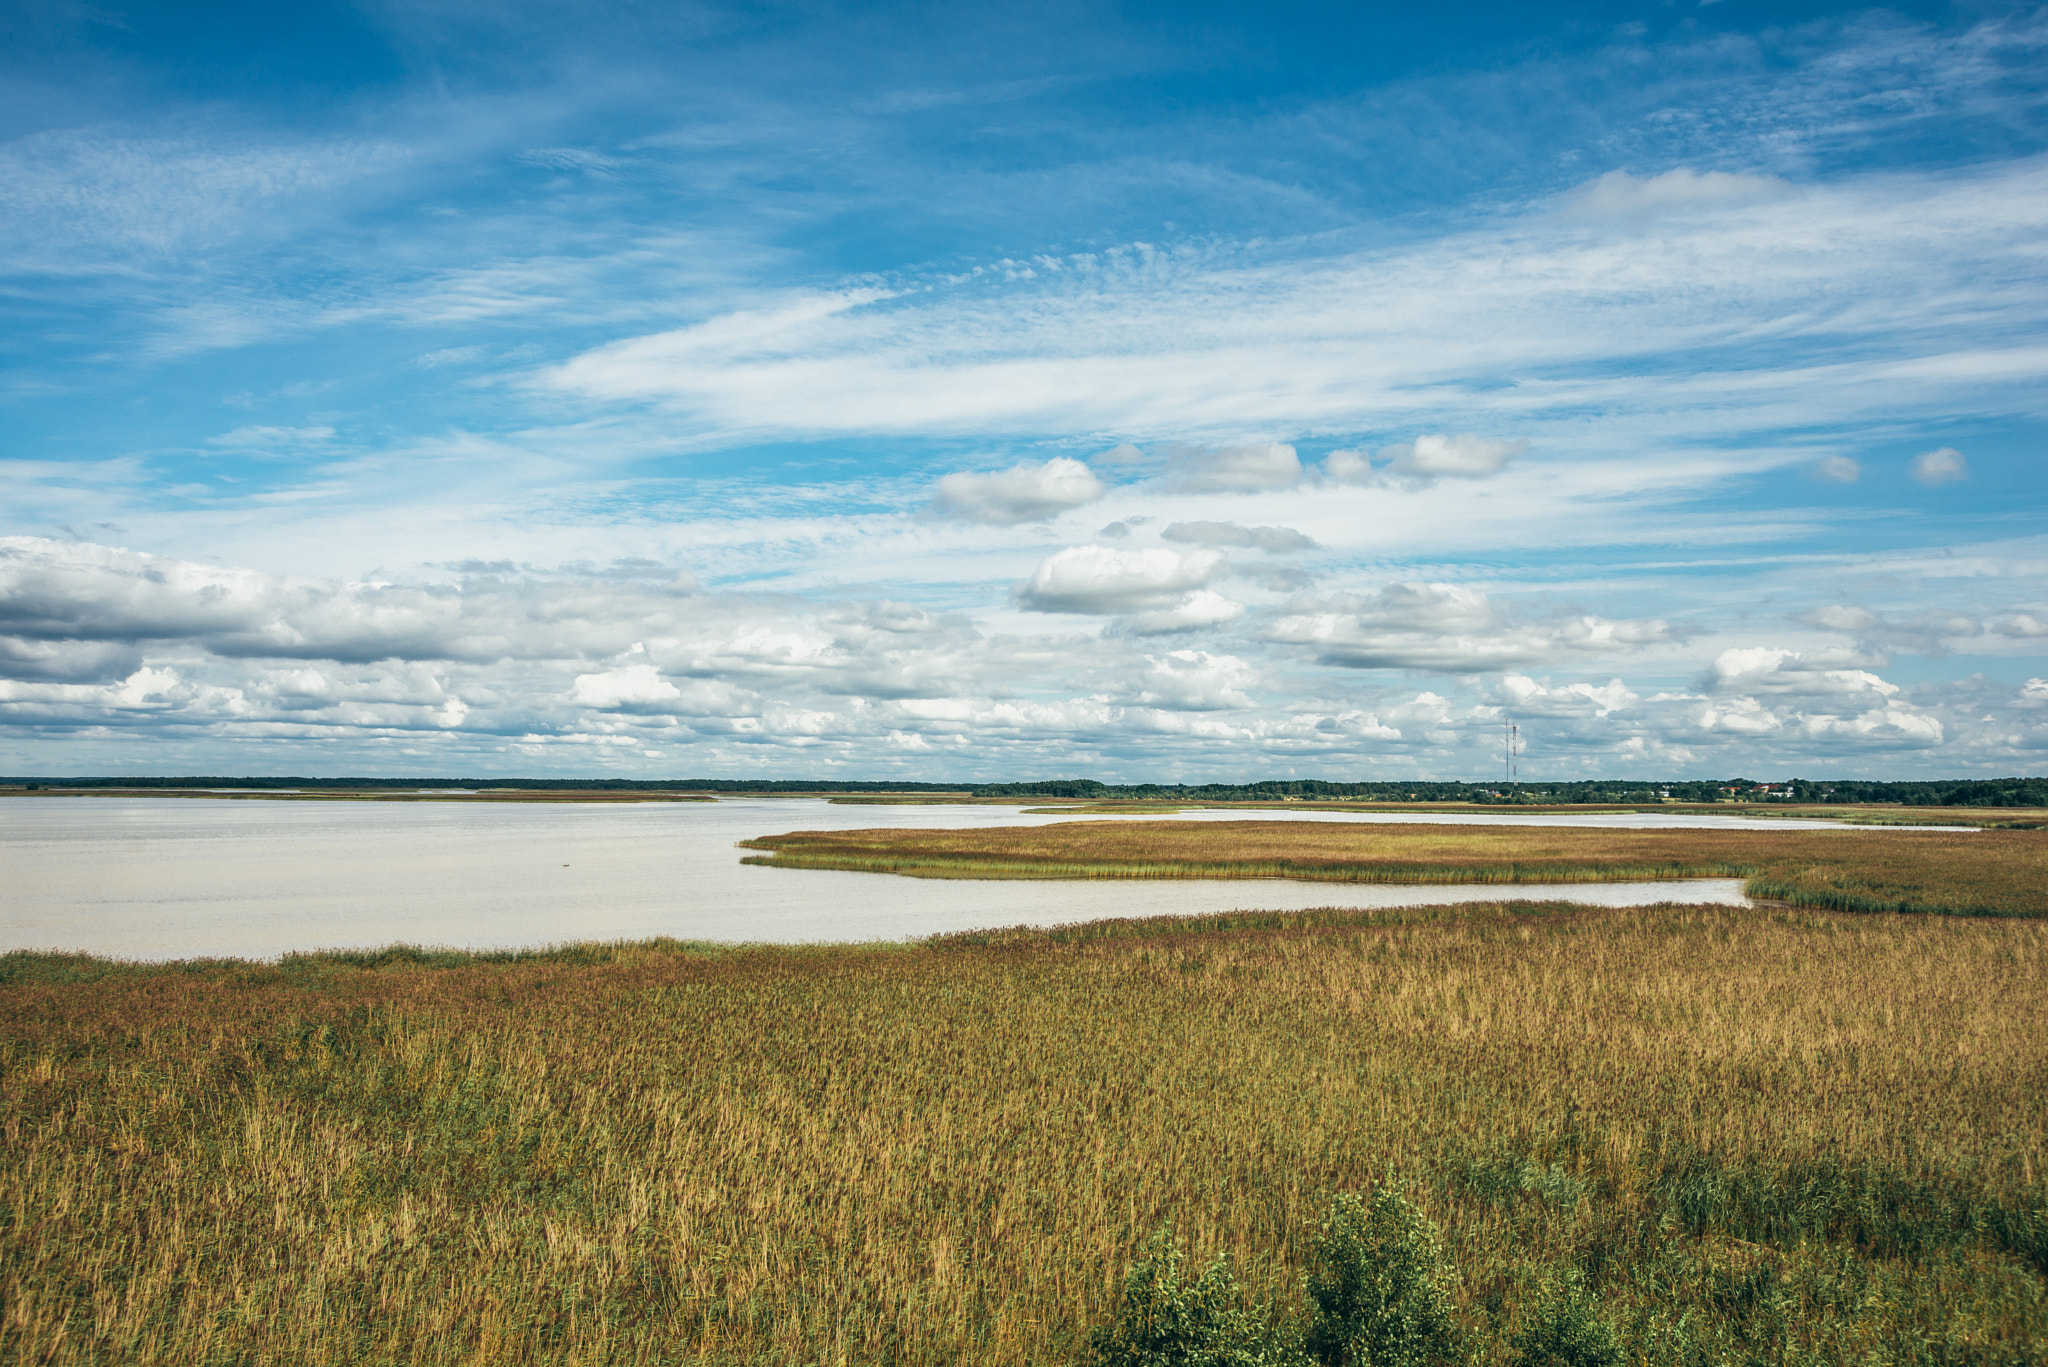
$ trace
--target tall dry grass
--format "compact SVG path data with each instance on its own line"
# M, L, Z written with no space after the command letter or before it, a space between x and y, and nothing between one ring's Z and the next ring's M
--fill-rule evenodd
M971 936L916 947L708 950L670 943L497 957L396 953L140 969L57 955L0 958L0 1359L32 1363L655 1362L1042 1363L1066 1361L1110 1305L1127 1258L1167 1218L1200 1253L1230 1252L1244 1282L1288 1292L1328 1197L1402 1173L1440 1224L1463 1274L1456 1312L1473 1354L1497 1361L1544 1270L1581 1267L1637 1361L2038 1362L2048 1353L2048 1120L2048 925L1678 907L1599 911L1522 905L1430 912L1272 914Z
M1931 912L1972 915L2048 915L2048 830L1842 831L1598 828L1260 821L1129 821L952 830L880 829L788 833L741 842L743 847L767 851L742 862L947 878L1262 878L1407 884L1600 882L1705 877L1749 877L1753 895L1835 910Z

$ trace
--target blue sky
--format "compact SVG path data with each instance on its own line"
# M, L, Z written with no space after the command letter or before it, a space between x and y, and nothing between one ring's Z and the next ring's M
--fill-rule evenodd
M2042 456L2048 367L2048 13L1994 7L1719 4L1420 6L14 6L0 29L0 772L1170 778L1487 776L1504 720L1522 727L1528 776L2038 774L2048 742L2048 561Z

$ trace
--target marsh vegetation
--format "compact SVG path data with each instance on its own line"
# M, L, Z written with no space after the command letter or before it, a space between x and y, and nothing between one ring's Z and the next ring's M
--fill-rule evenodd
M492 956L398 950L155 967L52 954L0 956L0 1359L37 1363L647 1362L1049 1363L1074 1361L1126 1310L1126 1281L1167 1223L1192 1275L1225 1254L1238 1309L1265 1324L1312 1300L1333 1201L1353 1192L1369 1205L1393 1178L1441 1238L1448 1335L1468 1361L1516 1362L1577 1325L1608 1333L1633 1362L2038 1363L2048 1352L2047 926L2040 922L1674 907L1616 910L1505 904L1421 912L1253 914L970 935L906 946L720 949L666 941Z
M1752 896L1835 910L2000 915L2048 914L2048 832L2028 830L1869 832L1696 829L1649 830L1457 825L1389 825L1268 821L1079 822L1029 827L933 830L889 829L797 832L745 841L743 847L766 851L747 862L947 878L1111 879L1120 878L1273 878L1362 883L1556 883L1744 877Z

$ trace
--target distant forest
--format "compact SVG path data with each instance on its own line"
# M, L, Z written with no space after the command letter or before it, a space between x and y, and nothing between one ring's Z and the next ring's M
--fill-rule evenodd
M1676 781L1627 779L1510 783L1270 780L1246 784L1106 784L1092 779L1055 779L986 784L810 779L693 779L653 781L620 779L293 777L28 777L0 778L0 785L45 788L322 790L515 789L530 791L622 791L751 794L961 794L982 798L1221 801L1349 800L1540 804L1622 804L1655 802L1780 801L1813 804L1880 804L2003 807L2048 807L2048 777L1903 781L1795 779L1770 784L1742 778Z

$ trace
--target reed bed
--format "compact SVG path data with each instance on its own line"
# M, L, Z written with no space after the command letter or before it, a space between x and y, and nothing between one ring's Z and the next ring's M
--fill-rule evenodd
M1634 829L1266 821L1071 822L1045 826L949 830L879 829L792 833L741 842L765 854L746 856L744 862L948 878L1262 878L1396 884L1602 882L1720 877L1747 877L1751 895L1831 910L1996 915L2048 915L2048 831L2018 830L1868 832L1701 829Z
M1244 1285L1295 1297L1316 1218L1332 1197L1399 1175L1438 1224L1460 1272L1454 1315L1471 1361L1500 1362L1543 1277L1576 1267L1635 1362L2037 1363L2048 1357L2048 1032L2048 924L1675 906L1610 911L1509 903L1423 911L1266 913L969 935L905 947L721 948L662 942L490 956L416 950L150 967L63 955L0 956L0 1360L39 1363L1062 1363L1112 1311L1125 1265L1166 1220L1196 1257L1228 1253Z

